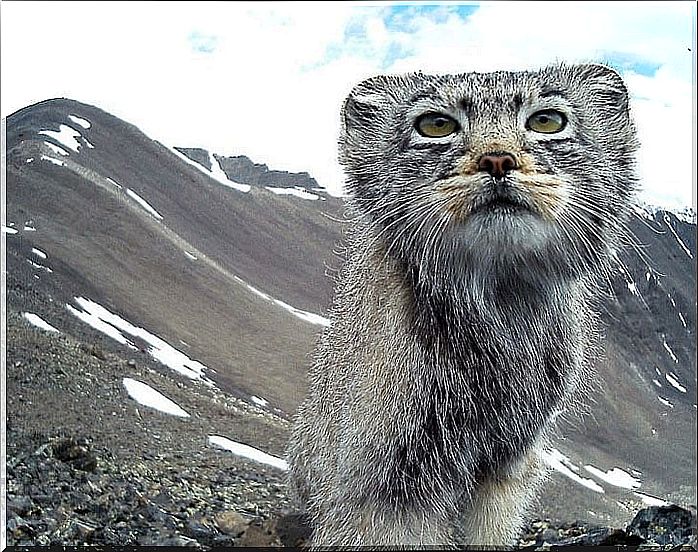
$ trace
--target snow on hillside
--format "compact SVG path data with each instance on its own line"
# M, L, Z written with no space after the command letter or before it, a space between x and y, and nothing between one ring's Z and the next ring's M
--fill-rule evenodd
M173 401L143 382L130 378L123 378L122 382L130 397L140 404L174 416L187 418L191 415Z
M55 165L60 166L65 166L64 162L58 159L49 156L43 155L41 155L40 159L43 160L47 161Z
M76 297L75 301L83 311L69 304L65 307L79 319L118 342L135 350L137 349L133 342L124 335L125 333L143 340L149 345L148 353L159 362L190 379L198 379L213 387L213 382L204 376L205 371L212 371L201 363L192 359L163 340L144 329L137 327L93 301L82 297Z
M642 482L621 468L615 467L605 472L592 465L585 465L584 469L599 479L617 487L628 489L640 488Z
M87 120L83 118L79 117L75 115L69 115L69 117L72 121L80 126L85 129L89 129L91 127L91 123Z
M568 457L555 448L550 449L543 452L543 459L548 466L579 484L597 493L603 493L605 492L603 487L591 479L582 477L578 475L579 469Z
M208 169L177 150L175 147L168 147L169 150L183 161L225 186L236 190L245 193L249 192L252 189L250 185L235 182L228 179L213 154L209 154L212 168L212 170L208 170Z
M280 307L289 312L298 318L310 323L324 326L328 326L332 323L328 318L306 311L294 307L280 300L274 298L237 277L235 278L245 285L252 292L262 298Z
M229 451L236 455L250 459L254 461L270 465L282 470L288 470L288 465L286 461L277 457L268 454L248 445L236 442L224 437L216 435L210 435L208 438L209 443L215 446Z
M301 187L297 186L292 188L288 188L265 186L266 189L278 195L291 195L302 199L315 200L321 199L320 196L309 192L305 189Z
M632 495L640 499L647 505L665 505L669 503L661 499L638 491L642 484L640 477L641 473L635 470L627 471L619 467L614 467L605 471L591 464L585 464L584 469L599 481L620 489L631 491ZM606 489L593 479L584 477L579 474L580 468L567 456L554 447L543 452L543 460L549 467L584 487L599 494L606 494Z
M142 207L150 214L154 217L159 220L163 219L162 215L157 211L144 199L135 192L128 187L125 192L138 203Z
M76 139L81 136L80 132L67 125L61 124L59 126L59 131L45 130L40 130L39 134L48 136L54 139L69 149L70 149L77 153L81 145Z
M28 312L24 312L22 315L28 322L37 327L45 331L56 333L60 333L58 329L53 326L34 313Z
M660 206L642 201L638 199L635 203L635 212L642 217L646 219L653 220L655 215L660 211L669 212L675 215L677 219L690 224L696 224L697 217L694 208L687 206L681 209Z

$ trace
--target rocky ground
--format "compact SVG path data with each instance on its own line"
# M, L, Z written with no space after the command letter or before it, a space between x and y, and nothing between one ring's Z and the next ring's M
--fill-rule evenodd
M62 545L138 545L183 546L207 549L222 546L294 546L306 543L308 532L301 516L293 513L285 491L282 470L245 459L208 445L207 435L216 434L250 444L281 457L288 429L288 421L262 408L169 372L145 355L134 351L129 357L109 349L106 341L83 342L66 335L39 331L10 308L7 333L7 541L9 546ZM582 521L563 523L535 519L526 528L519 544L523 548L544 549L551 545L621 544L671 548L691 542L695 548L695 514L677 507L643 509L627 528L596 527ZM128 397L121 382L123 377L133 377L153 385L193 414L189 419L178 419L140 405Z

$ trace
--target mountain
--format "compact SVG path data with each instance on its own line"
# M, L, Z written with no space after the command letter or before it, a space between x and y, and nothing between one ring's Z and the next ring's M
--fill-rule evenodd
M309 355L324 324L333 289L332 276L341 265L343 207L340 199L327 194L309 174L273 170L244 156L227 156L194 147L171 148L143 134L138 128L97 108L67 99L51 99L21 110L7 117L6 240L8 336L8 448L21 460L24 448L86 436L103 461L124 462L147 447L181 467L186 459L212 478L227 465L236 465L248 485L258 486L260 478L276 485L264 512L285 507L279 465L258 469L251 459L220 451L221 442L210 436L222 436L281 458L292 414L305 394ZM646 503L672 503L696 507L696 215L639 206L630 222L632 242L621 252L602 304L606 351L597 363L600 380L586 416L568 415L546 459L555 470L537 506L537 516L566 521L581 519L603 524L627 524ZM191 416L169 415L145 405L131 379L159 390Z
M330 219L341 216L339 201L318 192L305 202L296 196L276 194L262 187L226 187L195 167L182 162L176 152L150 139L133 127L95 108L61 100L44 102L7 118L7 219L20 233L8 236L8 251L38 262L30 248L48 253L55 281L64 268L70 275L62 284L61 303L74 304L74 297L85 297L143 327L157 330L157 335L177 347L181 339L190 346L187 353L216 373L214 379L225 388L238 393L265 395L272 405L290 413L301 398L308 346L313 340L319 325L300 321L289 308L320 314L331 298L332 283L325 275L326 266L338 266L330 247L341 236L337 224ZM69 118L74 112L91 126L87 130ZM322 205L316 209L306 207L311 200ZM283 298L288 310L274 303Z

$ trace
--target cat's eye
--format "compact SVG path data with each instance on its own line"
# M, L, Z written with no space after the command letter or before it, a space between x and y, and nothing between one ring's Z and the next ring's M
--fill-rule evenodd
M527 121L526 126L529 129L535 132L549 134L560 132L565 128L567 121L566 116L557 110L549 109L534 113Z
M427 113L422 115L416 120L415 125L416 130L423 136L433 138L445 137L457 131L459 127L458 123L450 116L438 113Z

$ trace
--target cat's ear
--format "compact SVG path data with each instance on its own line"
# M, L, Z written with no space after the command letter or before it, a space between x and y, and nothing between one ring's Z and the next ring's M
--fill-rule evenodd
M363 125L375 119L376 114L389 104L389 97L388 93L390 86L391 78L387 76L376 76L365 80L355 86L345 100L342 110L342 127L346 131L357 125Z
M625 84L619 73L612 68L601 64L591 63L578 66L577 70L580 81L587 90L593 93L598 104L621 109L626 112L629 107L629 95Z
M351 91L344 103L341 112L342 127L345 132L355 127L359 127L376 120L376 118L391 111L393 106L404 99L405 92L412 87L418 75L417 73L400 75L380 75L369 78L356 85Z

